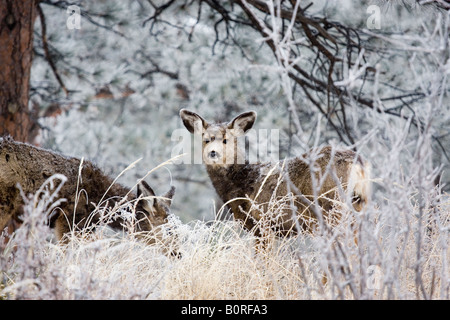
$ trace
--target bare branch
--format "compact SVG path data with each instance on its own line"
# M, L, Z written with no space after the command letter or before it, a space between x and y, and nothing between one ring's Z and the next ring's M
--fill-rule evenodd
M42 35L43 47L45 55L45 57L51 68L53 73L55 76L58 82L65 93L66 97L67 97L69 93L58 72L55 64L49 52L48 46L47 39L46 25L45 16L40 6L41 5L37 5L37 11L39 15L41 24Z

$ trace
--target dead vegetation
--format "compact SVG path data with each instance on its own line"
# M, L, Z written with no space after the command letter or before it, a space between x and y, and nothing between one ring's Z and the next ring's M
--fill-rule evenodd
M448 238L450 222L450 202L448 196L435 191L431 196L440 201L435 205L422 208L410 198L410 207L393 216L381 206L372 205L360 214L345 206L335 208L344 218L338 226L319 228L315 234L300 234L296 237L278 238L271 227L280 207L286 206L286 199L272 199L267 212L258 222L257 227L264 231L261 235L266 243L265 247L254 246L261 239L244 230L238 221L193 222L184 224L173 214L161 228L155 242L150 246L140 240L132 218L126 224L126 233L116 233L100 223L94 232L88 229L68 235L70 241L64 244L53 243L51 230L41 221L42 214L50 205L51 194L41 198L36 207L32 202L25 203L23 223L0 256L1 279L1 297L5 299L449 299L448 257L449 253ZM176 258L164 253L176 249L179 254ZM226 210L225 205L218 212Z

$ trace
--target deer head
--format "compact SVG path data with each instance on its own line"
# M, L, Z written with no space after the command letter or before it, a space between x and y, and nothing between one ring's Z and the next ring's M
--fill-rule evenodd
M137 187L137 193L138 203L136 208L136 212L140 212L146 215L148 221L151 226L158 226L163 224L167 222L167 219L170 212L170 207L173 196L175 192L175 188L173 185L171 188L166 194L157 198L153 190L145 181L141 181Z
M226 165L236 163L242 163L243 156L242 151L237 148L237 137L243 136L247 131L251 129L256 119L256 112L252 111L242 113L227 123L216 123L218 122L209 123L198 114L182 108L180 115L184 125L188 131L196 135L201 135L202 139L202 157L204 162L208 165Z

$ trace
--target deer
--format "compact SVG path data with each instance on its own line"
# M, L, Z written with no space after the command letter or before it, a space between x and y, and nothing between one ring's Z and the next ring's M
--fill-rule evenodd
M281 206L276 216L269 219L270 228L280 237L294 235L304 231L312 233L324 218L340 218L329 216L336 203L343 193L350 197L353 208L358 212L362 210L369 200L370 192L370 165L353 150L336 150L330 146L312 149L303 155L275 162L260 162L250 163L245 157L245 151L237 142L238 137L243 137L254 125L257 115L255 111L242 112L229 122L209 122L196 113L182 108L179 115L185 127L191 133L202 139L202 161L206 166L207 173L219 197L230 208L234 219L241 221L245 229L253 231L257 236L262 236L258 224L269 207L271 199L279 199L291 195L291 205ZM311 160L314 153L315 159Z
M120 207L129 212L133 212L136 223L134 231L141 232L143 238L151 232L167 223L170 212L170 206L176 187L171 187L169 191L161 197L157 197L151 187L143 179L137 183L137 193L132 192L129 188L117 183L90 161L83 161L78 158L65 156L58 153L14 140L8 136L0 139L0 232L4 229L10 219L19 220L24 211L24 197L34 193L52 177L57 177L62 185L55 200L59 203L48 215L41 218L54 230L57 240L64 242L64 236L75 230L90 228L94 229L101 218L101 211L106 212L114 208ZM107 220L106 225L114 230L124 230L126 217L119 215ZM155 242L155 238L148 238L149 243Z

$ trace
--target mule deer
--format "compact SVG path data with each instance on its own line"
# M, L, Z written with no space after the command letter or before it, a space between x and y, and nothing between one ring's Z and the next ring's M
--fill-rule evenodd
M243 221L245 228L253 231L258 235L260 231L256 225L261 218L262 214L268 210L268 205L274 195L276 200L292 194L294 206L290 205L284 206L277 211L277 216L270 219L270 227L280 235L286 235L295 233L301 230L312 231L317 224L318 219L327 215L333 207L334 200L338 198L341 191L349 192L355 209L359 212L368 200L370 189L368 167L361 157L351 150L334 151L329 145L317 151L317 157L313 163L308 164L306 160L309 154L273 163L249 163L247 159L241 162L235 160L242 159L244 151L238 148L237 137L242 136L251 129L256 119L256 112L252 111L240 114L228 123L210 123L194 112L182 109L180 115L184 125L191 133L202 135L202 158L208 174L217 193L222 200L229 205L235 219ZM272 175L265 175L273 168ZM318 206L314 206L316 198ZM251 202L259 204L255 207ZM317 187L313 188L316 181Z
M25 195L34 194L46 180L56 174L63 174L67 179L59 191L58 198L64 198L48 217L44 217L55 230L56 235L59 240L74 228L83 228L95 225L100 219L99 209L111 209L117 204L125 202L123 198L129 196L134 200L127 202L135 208L128 207L124 209L135 212L136 230L146 232L162 225L167 222L171 201L175 190L173 186L163 197L156 197L151 187L143 180L137 185L137 194L132 193L128 188L116 183L91 162L85 160L80 171L81 160L73 157L68 157L24 143L16 142L11 137L0 138L0 233L11 218L19 218L23 211L24 201L19 189L20 187ZM124 219L121 215L108 220L108 226L114 229L123 229Z

